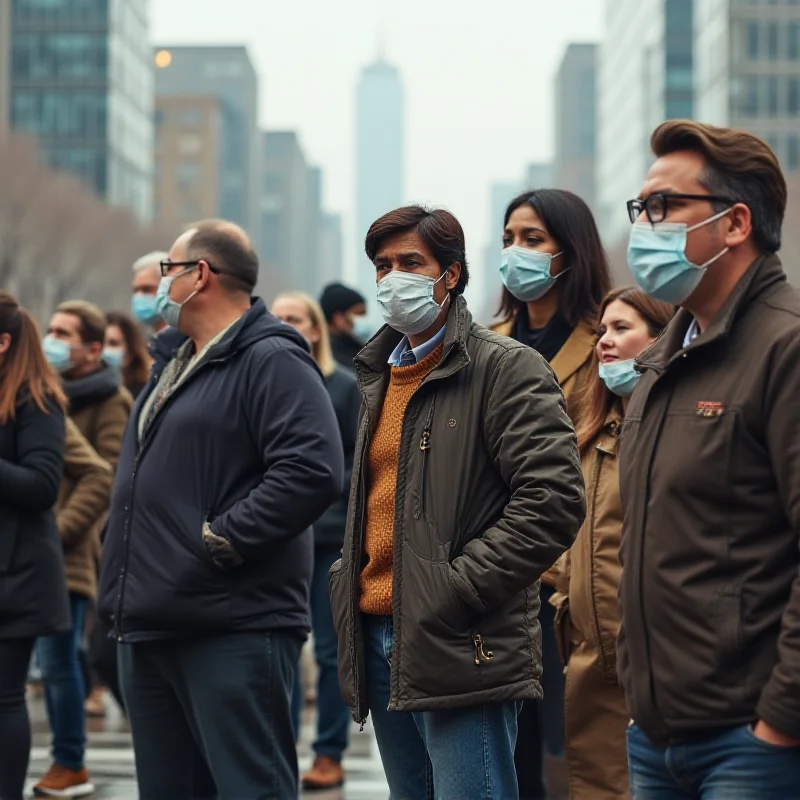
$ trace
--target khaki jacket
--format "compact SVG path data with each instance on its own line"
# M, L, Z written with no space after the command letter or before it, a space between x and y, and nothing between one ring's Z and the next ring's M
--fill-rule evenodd
M67 582L69 591L91 599L96 595L96 580L94 528L97 521L106 511L110 498L113 476L110 465L99 457L72 420L67 418L66 429L63 477L56 506L57 524L65 555Z
M133 400L127 389L119 388L115 394L100 402L84 406L70 416L71 420L99 458L111 469L111 482L119 457L123 436L133 405ZM93 599L95 595L97 566L100 559L100 533L106 520L110 497L110 492L101 507L90 517L80 514L74 521L80 518L84 527L81 531L72 528L70 539L81 542L81 546L65 547L65 555L69 590ZM75 480L65 472L63 485L59 497L68 498L74 488Z
M568 611L565 598L561 598L558 633L563 654L568 659L565 704L566 757L569 774L570 797L574 799L611 800L630 796L626 749L626 729L629 718L616 672L616 641L619 629L618 591L621 574L619 551L622 526L622 509L619 491L617 451L623 409L618 402L608 415L604 429L583 456L582 465L587 497L587 516L570 551Z
M575 328L561 349L550 363L565 397L568 413L575 427L579 424L584 391L591 368L591 358L596 342L596 334L592 326L587 321L582 321ZM541 577L542 582L560 590L566 595L568 588L569 554L567 553ZM492 330L504 336L512 336L515 319L511 319L491 326Z

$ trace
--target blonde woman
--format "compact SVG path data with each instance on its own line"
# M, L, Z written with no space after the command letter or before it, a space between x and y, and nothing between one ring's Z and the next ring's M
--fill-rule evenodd
M317 735L314 744L315 759L313 767L302 779L304 789L328 789L342 785L344 777L341 761L348 742L350 713L341 696L337 672L337 640L330 608L327 585L329 569L340 556L344 537L350 479L361 398L354 375L336 364L332 354L327 324L319 304L310 296L300 291L278 295L272 306L272 313L284 322L292 326L307 340L312 354L324 377L338 421L345 455L345 477L342 495L314 526L314 568L311 587L311 614L316 658L319 670L317 697ZM296 684L294 708L296 721L299 716L299 690Z

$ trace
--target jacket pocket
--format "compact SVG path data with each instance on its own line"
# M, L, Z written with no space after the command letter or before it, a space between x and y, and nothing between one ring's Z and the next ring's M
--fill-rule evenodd
M556 609L554 621L554 629L556 644L562 664L562 665L567 666L571 653L572 647L572 628L569 610L569 596L562 593L555 593L552 598L552 602Z
M348 579L349 571L342 568L342 559L338 559L332 566L328 574L328 590L333 621L337 639L337 666L341 694L351 710L355 709L357 704L356 679L357 669L354 633L351 618L351 593Z
M714 611L713 618L717 632L717 664L723 667L722 672L730 677L734 683L739 684L737 671L741 664L743 635L742 625L741 591L737 586L720 590L714 604Z

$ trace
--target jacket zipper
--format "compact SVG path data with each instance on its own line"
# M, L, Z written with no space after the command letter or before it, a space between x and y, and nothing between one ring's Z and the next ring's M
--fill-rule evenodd
M125 510L126 517L122 544L123 548L123 557L119 577L119 584L113 634L118 642L124 642L124 634L122 628L122 615L129 557L130 537L132 526L135 486L138 466L145 451L152 438L157 418L163 414L171 403L174 397L201 371L212 364L224 363L229 356L202 362L169 397L154 416L150 426L138 448L132 471L129 492ZM133 435L138 438L138 417L131 422ZM159 381L155 381L151 391L155 391ZM142 414L143 402L138 414Z
M489 662L493 659L494 655L493 651L486 651L484 647L485 643L481 635L475 634L473 637L473 644L475 648L475 653L474 662L476 666L480 666L481 661Z
M426 509L425 504L427 470L429 457L428 453L431 447L431 432L436 400L436 395L434 391L419 446L423 456L419 494L415 518L419 519L420 515L424 518Z

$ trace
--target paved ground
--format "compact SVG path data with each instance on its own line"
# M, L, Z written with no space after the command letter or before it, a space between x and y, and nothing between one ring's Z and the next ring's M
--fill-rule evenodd
M113 709L106 720L90 720L87 754L87 765L98 790L91 796L96 800L136 800L137 795L130 735L124 719ZM303 794L302 798L315 798L319 800L379 800L389 797L372 732L369 728L362 734L354 726L350 749L344 760L348 778L346 785L341 790ZM49 730L42 701L36 699L30 703L34 732L34 741L29 772L28 797L34 782L49 768ZM308 743L313 737L312 718L309 712L304 720L304 728L299 754L301 772L309 767L312 759Z

